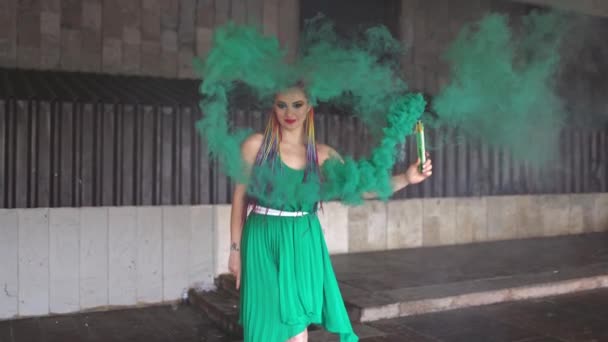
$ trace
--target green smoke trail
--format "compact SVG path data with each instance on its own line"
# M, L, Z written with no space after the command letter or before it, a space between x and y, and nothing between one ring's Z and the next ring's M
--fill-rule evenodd
M541 165L552 158L557 152L559 134L565 115L564 105L556 93L554 83L560 60L559 46L566 27L562 16L555 13L541 14L533 13L524 18L522 39L514 38L504 15L493 14L485 17L476 24L465 27L447 52L446 57L451 67L451 83L434 99L433 109L439 116L440 122L458 128L467 135L495 146L507 149L515 158Z
M210 154L218 159L227 174L236 181L242 183L246 181L246 175L244 166L240 157L240 147L244 139L249 135L250 131L246 130L231 131L227 120L228 112L228 94L235 86L238 81L250 86L260 98L270 97L279 87L281 81L285 82L287 74L282 62L284 56L277 40L260 36L255 29L242 29L230 23L222 28L215 31L213 42L214 47L208 54L204 63L198 59L193 60L195 69L203 79L200 90L204 97L200 104L205 117L197 123L197 128L205 137Z
M373 131L385 125L391 104L406 93L407 85L399 76L399 66L398 59L404 52L400 43L393 38L385 27L379 26L367 29L359 40L347 41L340 40L334 32L332 23L322 17L317 17L308 21L304 29L301 51L302 55L296 67L297 71L306 82L309 95L313 102L319 101L324 102L329 101L349 109Z
M389 126L384 129L384 136L379 145L373 151L370 159L356 161L348 157L342 162L336 159L329 159L323 166L323 173L326 178L326 183L322 189L323 193L322 200L330 200L338 198L348 204L360 204L362 200L361 193L375 192L379 199L386 200L392 195L392 186L391 179L393 166L397 158L397 146L403 143L407 135L411 134L415 124L425 109L426 103L421 95L417 94L403 97L392 103L388 118Z
M369 160L355 161L346 155L343 162L336 160L328 160L323 168L323 183L313 176L304 183L277 184L276 170L266 167L256 168L256 181L250 184L249 192L267 203L284 203L286 199L312 203L322 200L341 199L349 203L360 203L363 192L375 192L385 200L392 192L390 178L390 172L396 160L396 146L404 141L406 136L412 132L414 124L424 110L425 102L420 95L406 95L407 85L397 75L395 58L401 51L397 42L393 39L385 28L379 27L368 30L359 42L344 42L337 38L330 23L316 17L304 31L301 56L293 66L283 62L285 54L280 48L276 38L263 36L256 28L229 24L216 29L211 52L204 61L195 60L195 68L203 80L200 91L204 98L199 104L205 116L196 126L206 142L210 153L219 160L226 174L237 182L246 183L247 179L244 165L240 157L240 147L249 130L231 130L227 120L229 95L239 83L249 87L261 102L268 102L274 94L289 87L299 81L303 81L312 103L330 101L353 110L356 115L371 127L383 127L383 138Z

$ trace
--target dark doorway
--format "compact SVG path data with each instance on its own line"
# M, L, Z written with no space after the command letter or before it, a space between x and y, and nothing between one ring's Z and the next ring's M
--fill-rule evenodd
M348 37L354 32L373 26L382 24L386 26L394 37L398 37L398 29L400 9L400 1L396 0L306 0L300 2L300 24L302 28L305 20L311 18L320 13L332 20L339 35L343 37Z

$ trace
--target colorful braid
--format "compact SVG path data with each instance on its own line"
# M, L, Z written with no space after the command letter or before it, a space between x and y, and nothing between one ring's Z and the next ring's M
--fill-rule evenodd
M305 181L308 174L315 173L319 176L319 169L318 156L315 136L314 121L314 111L311 107L307 120L306 131L307 138L306 155L307 162L306 166Z
M306 131L307 137L306 156L307 162L304 177L305 182L310 174L316 175L319 182L323 181L322 180L318 158L318 154L315 136L314 121L314 109L311 107L307 120ZM315 210L322 206L321 202L319 202L314 205Z
M275 115L271 114L267 125L264 134L264 138L256 159L256 165L261 165L269 161L273 167L276 157L280 155L280 151L279 146L281 139L281 133L278 121Z

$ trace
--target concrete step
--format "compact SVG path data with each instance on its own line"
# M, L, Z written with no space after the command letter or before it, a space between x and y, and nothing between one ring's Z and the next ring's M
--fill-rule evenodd
M491 242L476 244L339 255L332 256L332 261L351 321L364 328L366 323L379 320L513 301L545 297L608 287L608 233L596 233L562 237ZM238 293L235 288L235 278L229 275L222 275L216 279L218 293L208 295L191 292L191 300L218 321L218 325L227 329L238 336L240 329L237 323L238 311ZM322 340L330 337L317 327L311 327L310 336Z
M240 292L236 288L236 278L231 274L221 274L214 281L217 288L229 294L233 297L237 298L240 296Z
M423 248L416 250L402 250L339 256L333 258L343 297L352 322L366 322L498 303L545 297L608 287L608 234L603 234L511 241L445 247Z
M238 324L239 312L238 306L239 304L239 299L229 292L224 291L220 289L211 291L202 292L191 289L188 293L188 298L189 304L200 310L218 327L235 338L242 338L242 327Z
M236 278L230 274L222 274L215 279L216 290L204 292L190 290L188 295L190 303L204 312L210 319L210 320L227 333L234 337L242 337L242 328L238 323L239 311L238 307L240 294L236 287ZM321 327L314 324L308 327L310 332L321 329Z
M546 297L608 287L608 263L602 264L585 266L578 269L559 270L534 274L508 276L491 279L479 279L453 283L396 289L367 293L356 289L348 291L353 295L344 296L351 320L357 322L367 322L390 318L401 317L505 302Z
M203 292L192 290L189 291L189 303L204 312L214 324L234 338L242 338L242 328L238 323L238 315L239 295L235 288L236 282L235 277L229 274L222 274L214 280L218 289L211 291ZM309 341L314 342L338 342L340 337L324 330L321 326L312 324L309 328ZM383 332L373 327L361 324L354 324L353 327L360 338L381 337L386 335Z
M236 278L231 274L220 274L215 280L215 284L217 287L218 291L222 291L222 292L227 294L234 298L238 298L240 295L238 290L236 290ZM315 324L314 324L309 327L309 331L321 330L322 328Z

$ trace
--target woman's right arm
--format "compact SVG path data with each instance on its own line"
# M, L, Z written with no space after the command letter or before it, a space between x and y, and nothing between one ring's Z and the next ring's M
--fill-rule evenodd
M231 238L230 247L229 270L236 278L236 282L237 290L240 286L241 264L240 255L241 241L243 224L245 220L246 210L245 212L247 184L236 184L233 193L231 210L230 233ZM254 164L257 153L261 145L263 137L261 134L254 134L246 139L241 148L241 154L247 168L250 168Z

